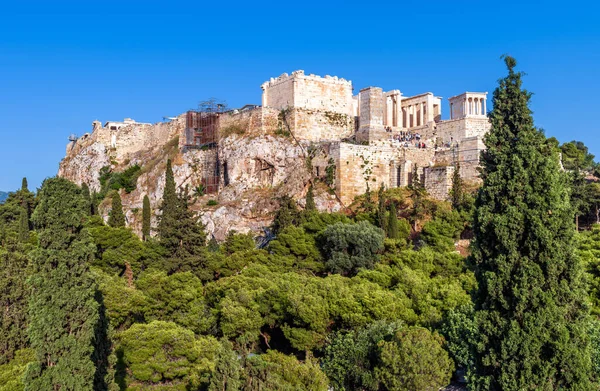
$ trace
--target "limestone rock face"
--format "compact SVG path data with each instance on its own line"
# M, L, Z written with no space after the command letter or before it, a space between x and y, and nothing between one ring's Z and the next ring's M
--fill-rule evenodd
M195 190L202 184L203 168L208 155L215 156L213 151L183 148L180 144L183 126L181 120L153 125L130 125L111 133L105 128L96 129L92 134L68 146L66 157L61 161L58 175L66 178L78 184L87 183L91 190L100 191L99 174L102 167L108 166L114 171L122 171L136 163L142 168L135 190L128 194L121 190L121 195L128 226L140 234L142 221L142 205L144 194L149 196L153 214L152 224L155 228L165 182L164 174L167 159L171 159L176 183L179 187L188 186L193 197L192 209L197 212L208 233L214 235L217 240L223 240L229 230L259 234L271 223L278 206L277 198L283 195L289 195L295 198L302 208L311 175L306 162L306 146L302 146L289 137L266 135L231 135L219 141L220 190L218 194L198 194ZM331 194L316 191L315 200L319 210L338 211L341 205ZM100 211L106 220L110 207L109 199L100 204Z

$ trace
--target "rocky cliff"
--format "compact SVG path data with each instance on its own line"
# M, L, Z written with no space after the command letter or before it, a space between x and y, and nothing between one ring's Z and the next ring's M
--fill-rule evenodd
M218 160L222 171L220 191L216 194L203 195L199 191L194 195L192 208L197 211L208 232L212 234L219 240L223 240L229 230L259 233L270 224L278 205L277 198L283 195L289 195L295 198L301 207L312 175L306 158L306 146L292 137L264 131L264 126L260 132L248 126L220 139ZM142 202L144 195L148 194L153 211L153 226L156 226L159 207L165 182L164 174L167 159L171 159L177 185L196 189L201 186L206 155L215 152L205 150L184 148L182 140L184 136L185 115L168 122L151 125L134 123L128 123L116 130L94 123L94 130L68 145L66 157L61 161L58 175L80 184L86 182L92 190L100 191L99 172L105 166L115 172L122 171L136 164L142 168L135 189L129 193L120 190L128 225L137 232L141 231ZM330 211L338 210L341 205L326 189L317 187L315 198L319 209ZM104 200L99 207L105 219L110 209L110 200Z

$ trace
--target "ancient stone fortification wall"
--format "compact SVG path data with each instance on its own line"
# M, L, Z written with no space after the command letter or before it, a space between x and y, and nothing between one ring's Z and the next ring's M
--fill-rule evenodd
M423 169L424 177L424 185L430 196L439 200L443 200L447 199L451 188L452 180L452 176L454 172L454 166L437 166L435 167L427 167Z
M230 112L222 114L219 118L219 127L220 137L223 138L233 135L244 135L253 137L258 136L270 135L274 134L281 125L279 117L280 111L275 109L258 107L257 108L236 113Z
M470 137L461 141L457 147L436 151L435 160L437 164L453 165L456 159L458 159L460 166L460 174L462 179L466 181L479 181L479 174L478 170L480 158L480 153L486 148L481 137Z
M329 111L311 110L299 108L295 108L285 112L286 119L290 125L290 128L295 138L299 140L315 142L328 141L337 141L352 136L354 132L354 117L350 116L346 114Z
M321 111L328 111L352 115L352 83L344 79L328 76L322 77L314 75L305 75L303 71L295 71L290 75L284 74L263 84L263 106L270 107L277 109L283 109L291 107L296 107Z
M397 150L384 146L369 146L344 143L340 143L334 145L331 152L336 163L336 190L340 198L344 204L348 205L353 201L354 197L367 191L367 187L372 190L377 189L383 184L388 188L390 185L390 162L398 158Z
M459 119L443 121L437 124L436 132L439 140L444 143L452 141L459 141L466 138L475 137L482 137L490 130L491 126L487 118L461 118Z

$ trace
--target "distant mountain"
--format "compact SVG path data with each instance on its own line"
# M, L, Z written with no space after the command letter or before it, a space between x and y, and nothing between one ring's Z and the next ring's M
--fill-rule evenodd
M8 192L4 192L0 191L0 203L2 203L6 200L8 196Z

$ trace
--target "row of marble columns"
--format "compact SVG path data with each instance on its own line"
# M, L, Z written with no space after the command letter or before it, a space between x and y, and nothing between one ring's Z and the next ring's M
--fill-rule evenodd
M420 102L420 103L404 106L404 116L405 120L403 124L405 128L420 126L424 126L426 121L425 117L426 111L426 102ZM413 120L411 125L411 116Z
M486 104L486 99L480 98L466 98L463 102L463 115L486 115L487 111Z
M402 117L403 113L400 104L400 92L392 94L386 97L386 117L385 126L397 127L402 124Z

